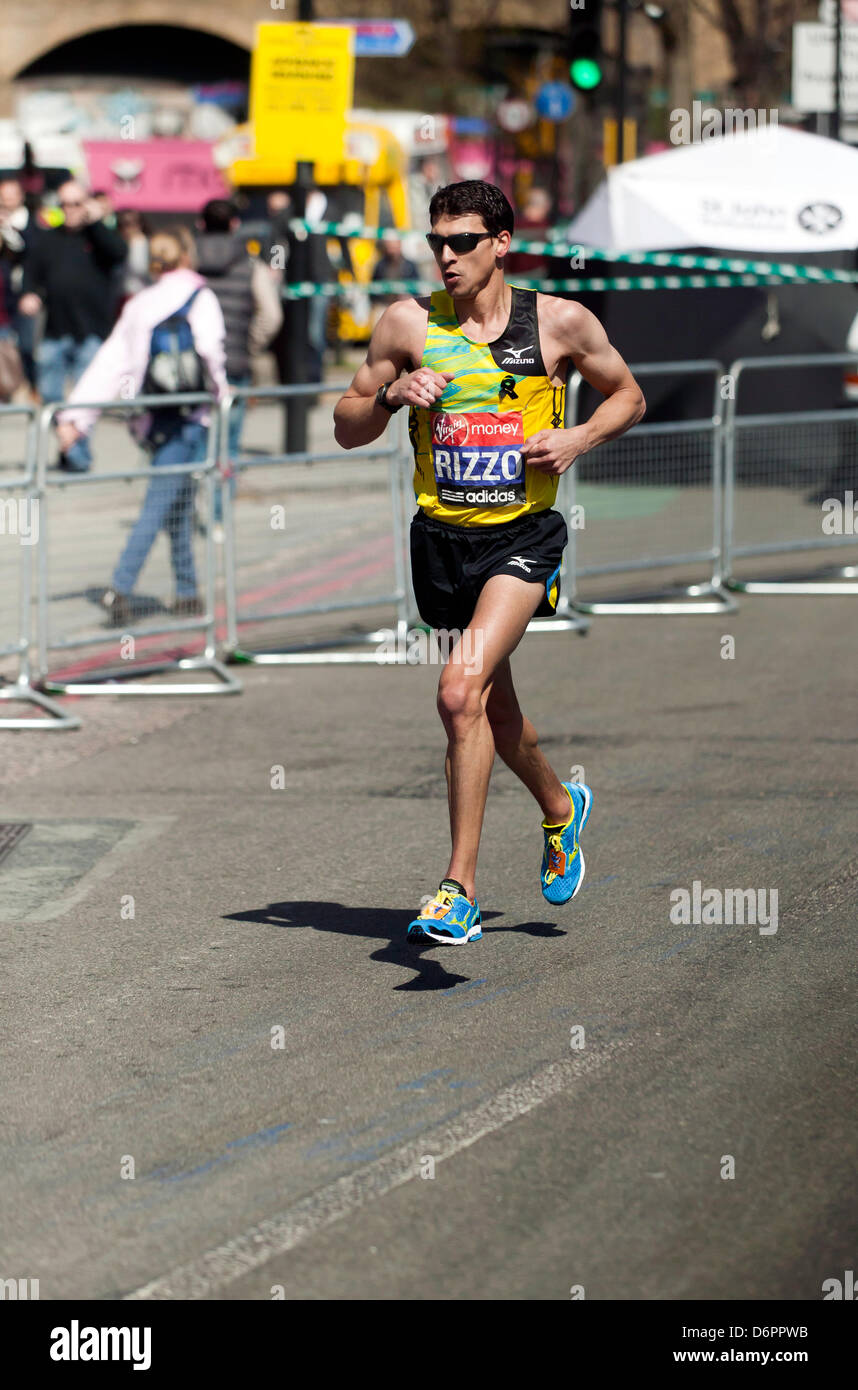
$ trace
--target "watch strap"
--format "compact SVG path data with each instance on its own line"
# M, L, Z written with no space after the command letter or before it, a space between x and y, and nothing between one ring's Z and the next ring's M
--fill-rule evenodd
M393 382L386 382L379 387L376 396L376 401L386 410L391 414L395 413L403 407L400 405L394 405L388 402L387 397L387 393Z

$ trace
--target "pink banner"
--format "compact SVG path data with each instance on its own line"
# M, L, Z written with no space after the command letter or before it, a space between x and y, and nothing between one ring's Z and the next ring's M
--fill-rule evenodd
M164 138L145 141L83 141L91 188L109 193L116 209L130 208L153 212L198 213L209 199L229 196L229 190L214 162L212 146L202 141Z

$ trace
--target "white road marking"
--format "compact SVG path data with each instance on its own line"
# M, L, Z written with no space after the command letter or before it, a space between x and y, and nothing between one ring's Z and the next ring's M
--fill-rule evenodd
M507 1088L451 1122L426 1131L423 1136L338 1179L272 1217L250 1227L247 1231L124 1296L126 1300L191 1300L217 1297L217 1290L292 1249L366 1204L418 1177L421 1156L431 1152L437 1163L449 1158L524 1115L582 1078L603 1067L617 1049L632 1046L628 1039L618 1039L597 1050L575 1058L554 1063Z

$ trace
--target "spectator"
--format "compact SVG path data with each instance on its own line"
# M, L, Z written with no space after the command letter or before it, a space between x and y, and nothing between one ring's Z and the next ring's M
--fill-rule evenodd
M185 310L196 348L219 399L226 391L224 319L217 298L202 277L189 268L189 255L178 233L155 233L150 242L150 272L155 282L128 301L115 327L71 393L69 403L115 399L130 382L138 395L146 379L153 329L171 316ZM133 616L132 594L139 575L161 528L167 531L175 580L174 614L196 614L203 610L197 591L193 553L194 487L190 472L151 478L139 517L129 537L102 602L108 611L110 626L126 627ZM208 415L202 406L187 414L170 408L144 416L139 426L148 436L153 468L202 461L206 455ZM61 446L68 452L92 429L99 411L81 408L62 411L56 424Z
M191 228L184 224L177 224L173 229L174 233L178 238L182 247L189 268L197 270L197 253L196 238Z
M13 277L22 252L23 244L19 234L12 229L0 226L0 402L5 403L12 401L25 380L14 326L16 298L13 286Z
M114 302L113 269L126 259L126 245L120 236L102 223L100 206L87 196L81 184L70 180L59 188L59 200L65 219L63 225L40 233L25 256L22 298L18 308L26 317L38 314L44 303L46 310L45 334L36 355L40 393L45 403L63 400L66 376L76 381L90 364L111 329ZM71 471L88 471L92 461L86 439L81 439L61 457L61 466Z
M233 205L225 199L214 199L205 205L196 244L196 258L199 271L206 279L219 301L226 325L226 368L228 383L233 386L247 386L251 380L251 354L264 350L275 336L282 323L283 315L277 282L265 263L248 255L243 243L236 236L240 223ZM239 397L231 411L228 447L230 459L238 455L245 408L245 397Z
M327 330L330 302L328 296L318 295L310 298L308 313L308 333L310 349L308 367L308 380L320 382L323 378L324 356L327 345ZM327 235L311 235L309 241L310 280L318 285L334 283L338 277L327 253ZM320 224L326 220L328 199L320 189L314 187L308 190L305 207L305 219L310 223Z
M0 183L0 236L2 243L0 250L2 294L6 312L6 333L16 341L24 374L32 396L36 397L36 372L34 356L35 332L35 319L21 314L19 305L23 276L23 263L34 235L34 227L24 197L22 186L18 179L3 179Z
M16 299L13 283L14 271L23 254L23 242L19 235L12 230L0 225L0 334L5 338L15 338L13 325L16 309Z
M415 226L429 225L428 209L430 200L437 189L448 181L439 158L430 154L422 160L419 170L411 175L409 180L411 192L412 214ZM430 251L429 256L434 260Z
M380 244L380 257L373 271L373 281L386 280L405 280L417 278L417 269L415 263L403 255L401 237L382 236Z
M412 225L418 228L429 226L428 208L430 200L438 188L450 181L446 175L441 161L437 156L429 155L422 160L420 168L409 176L409 201ZM441 283L437 264L434 256L422 237L415 252L418 259L418 270L421 278Z
M132 209L124 209L117 214L117 229L127 246L127 258L122 272L121 287L121 295L123 302L150 284L151 280L149 273L149 244L150 228L140 212Z
M537 241L544 240L551 223L552 198L548 191L540 186L533 186L526 195L521 214L517 219L516 233L520 238ZM508 273L525 278L542 279L547 277L549 266L545 257L528 252L515 252L507 255L506 261Z
M373 270L372 277L373 282L392 280L407 280L420 278L415 262L405 257L403 253L401 238L390 235L381 237L379 258ZM403 295L386 295L373 297L372 318L373 326L386 307L397 299L407 297Z
M261 256L270 267L275 270L279 279L283 280L285 268L287 224L291 213L291 196L284 190L273 190L266 197L267 231L263 241Z
M15 321L17 316L18 285L25 244L21 232L16 229L4 205L0 201L0 337L16 343Z
M313 295L308 302L308 328L307 381L320 382L323 376L324 353L327 345L327 330L329 299L326 295ZM336 282L337 276L327 252L327 237L324 233L312 234L307 238L308 252L308 279L317 285ZM290 218L294 215L288 205L278 211L275 201L271 229L272 247L281 246L285 249L286 277L288 281L288 264L293 254L295 235L288 226ZM316 187L307 190L304 221L319 224L325 220L327 209L327 196ZM268 209L272 209L272 197L276 199L276 195L270 195Z

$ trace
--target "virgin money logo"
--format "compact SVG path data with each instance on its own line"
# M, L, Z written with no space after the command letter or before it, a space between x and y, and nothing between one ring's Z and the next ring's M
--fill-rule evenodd
M488 412L475 412L464 414L439 413L433 417L433 444L449 447L460 447L466 444L483 446L492 445L514 445L524 443L522 415L517 410L499 414Z
M433 422L433 442L442 445L455 446L465 444L469 436L469 421L467 416L449 413L438 413Z

